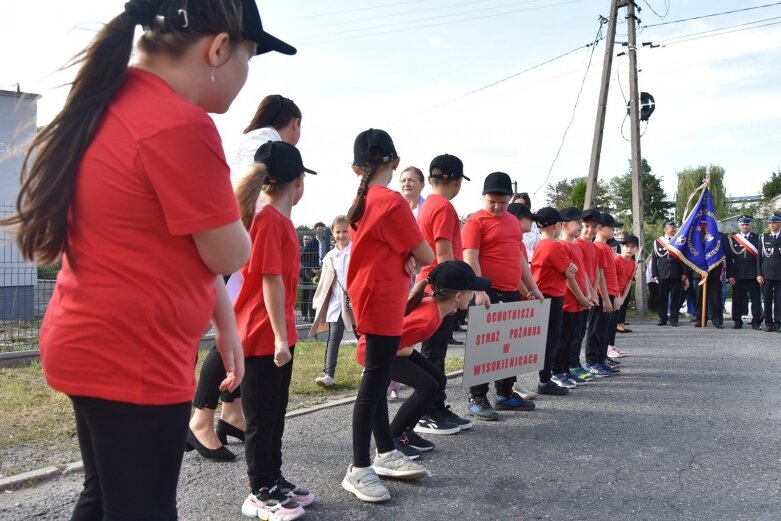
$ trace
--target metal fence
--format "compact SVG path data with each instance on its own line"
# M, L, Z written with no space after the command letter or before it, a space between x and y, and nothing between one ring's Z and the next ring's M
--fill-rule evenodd
M25 262L16 248L12 234L0 228L0 352L24 351L38 348L38 339L41 322L53 292L59 265L41 267ZM319 270L319 259L310 258L311 263L303 262L299 280L296 309L296 324L301 327L311 323L314 316L312 301L317 284L317 274ZM332 247L330 236L326 231L318 249L318 257ZM304 252L304 236L316 237L315 232L302 228L298 233L302 252ZM0 215L5 216L14 212L14 207L9 205L0 205Z

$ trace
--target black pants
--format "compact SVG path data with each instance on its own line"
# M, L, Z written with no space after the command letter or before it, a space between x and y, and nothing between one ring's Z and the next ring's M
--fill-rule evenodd
M743 324L742 315L746 312L749 299L751 304L752 325L757 326L761 324L761 318L762 308L760 298L760 286L756 279L736 279L733 289L732 316L734 323L739 324Z
M442 323L430 338L422 343L421 350L422 355L444 374L445 362L449 341L453 333L456 321L456 314L444 316ZM445 408L446 394L443 388L433 401L430 412L437 410L441 410ZM394 380L399 381L395 376Z
M430 411L433 403L443 392L447 384L447 380L443 371L437 367L419 352L413 351L409 357L395 357L392 365L391 376L393 380L412 387L414 391L402 404L390 425L390 433L394 438L413 428L421 417Z
M709 279L707 283L706 306L707 318L710 318L714 325L723 325L722 290L722 281L718 279ZM699 323L702 319L703 288L697 281L696 290L696 318Z
M617 324L619 323L620 313L620 309L610 314L610 320L608 325L607 334L607 344L604 352L605 358L607 355L607 346L615 346L616 339L617 333Z
M626 317L628 309L632 294L631 289L619 310L618 310L616 318L616 324L622 324L626 321Z
M387 398L387 389L391 379L392 366L398 350L400 337L366 334L366 353L364 370L353 410L352 427L353 449L353 465L360 468L369 467L371 463L369 453L371 436L373 432L378 452L383 453L393 450L394 445L390 432Z
M573 326L573 332L569 349L569 367L577 367L580 363L580 354L582 349L583 341L586 335L587 327L589 320L594 308L577 312Z
M75 521L156 520L177 520L176 493L185 444L191 407L189 402L162 406L139 405L93 398L71 396L76 422L76 429L84 465L84 486L71 517Z
M587 364L594 364L603 362L606 357L610 328L614 318L614 312L608 313L604 312L602 306L602 298L600 295L598 305L593 308L590 322L588 327L586 343L586 360ZM611 300L614 298L610 296Z
M554 358L552 368L553 373L568 373L572 356L570 351L573 349L573 340L578 334L578 321L580 320L581 312L571 312L563 311L560 332L558 355Z
M221 357L214 344L210 350L206 357L202 366L192 405L197 408L217 409L218 400L224 402L232 402L236 399L241 397L241 391L239 386L233 392L225 391L220 391L219 386L226 377L226 371Z
M281 474L282 456L282 444L293 364L293 360L280 367L275 366L273 354L266 356L253 356L245 358L245 375L241 384L242 390L242 404L246 423L245 438L245 453L250 487L254 490L271 486ZM291 346L290 351L293 356L295 346Z
M658 314L660 321L666 323L668 320L668 302L670 302L670 309L669 320L674 323L677 323L679 318L679 310L681 305L682 287L682 282L680 278L673 278L671 279L659 279L659 286Z
M773 280L765 279L763 286L764 303L765 321L766 325L774 324L777 326L781 327L781 280Z
M314 294L317 286L308 280L302 280L300 286L301 287L300 294L300 308L303 321L311 321L314 319L315 309L312 307Z
M658 311L659 296L658 295L659 291L659 287L658 283L654 282L647 282L648 294L648 311L651 312Z
M489 297L491 303L512 302L520 301L521 297L519 291L503 291L492 288L486 292ZM517 379L514 375L494 382L496 394L505 397L510 397L512 394L512 388ZM487 395L489 388L489 384L485 383L470 387L469 391L472 398L483 397Z
M561 334L563 315L563 297L554 297L543 295L551 300L545 352L543 368L539 373L539 378L541 383L545 383L550 381L554 364L563 365L568 350L563 349L559 342Z

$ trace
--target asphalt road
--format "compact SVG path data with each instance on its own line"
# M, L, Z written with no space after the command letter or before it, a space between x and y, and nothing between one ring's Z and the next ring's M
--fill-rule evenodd
M617 342L631 355L623 359L623 374L581 387L565 398L542 397L537 400L537 410L529 413L502 413L502 422L476 424L475 429L452 436L430 437L438 447L423 460L434 475L418 483L387 482L394 499L382 505L364 504L341 489L340 482L350 458L350 406L340 406L289 420L285 436L285 475L316 493L318 499L303 518L311 520L404 520L449 521L453 519L507 520L514 519L589 520L735 520L772 521L781 519L781 334L741 330L694 329L687 323L676 329L645 322L632 324L635 334L620 335ZM241 520L240 506L247 493L242 444L230 445L241 457L234 463L210 463L191 453L185 456L180 485L179 512L182 520ZM0 520L67 519L79 492L81 474L0 495ZM449 392L456 411L465 412L465 394L458 379L450 382ZM535 377L525 374L521 382L533 386Z

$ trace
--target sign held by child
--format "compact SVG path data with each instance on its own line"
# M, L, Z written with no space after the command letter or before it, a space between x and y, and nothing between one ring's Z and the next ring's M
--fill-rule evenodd
M550 306L550 299L541 302L535 300L493 304L487 309L483 306L471 306L469 313L469 325L467 333L464 367L463 386L468 387L524 373L537 371L543 367Z

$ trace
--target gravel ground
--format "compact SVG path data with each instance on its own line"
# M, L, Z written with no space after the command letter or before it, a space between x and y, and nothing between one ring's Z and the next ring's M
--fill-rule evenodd
M394 499L384 505L365 505L342 490L339 484L350 459L350 406L335 407L287 421L284 474L317 493L317 502L307 509L306 520L407 520L448 521L452 519L657 520L739 520L768 521L781 519L781 454L779 450L781 411L778 376L781 371L781 335L745 330L656 327L653 322L637 322L630 326L636 333L619 336L618 343L631 355L623 359L623 375L583 386L564 398L540 397L535 412L502 414L502 421L476 424L474 429L451 436L430 437L438 447L423 460L433 475L417 483L387 481ZM213 464L192 453L185 455L179 491L179 511L181 520L241 520L240 506L247 493L242 444L230 444L240 457L235 463ZM78 473L0 496L0 520L67 519L80 489L82 476ZM450 381L449 393L457 413L465 412L465 394L458 379ZM535 377L525 374L521 382L533 387Z

